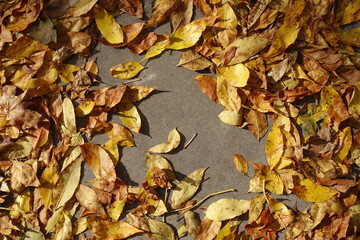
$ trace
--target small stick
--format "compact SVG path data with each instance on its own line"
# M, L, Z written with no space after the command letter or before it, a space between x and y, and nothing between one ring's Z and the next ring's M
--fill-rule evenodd
M124 85L129 83L138 82L136 81L140 81L143 79L137 78L135 79L129 80L122 83Z
M195 138L197 135L197 133L195 133L192 138L188 141L184 147L185 150Z

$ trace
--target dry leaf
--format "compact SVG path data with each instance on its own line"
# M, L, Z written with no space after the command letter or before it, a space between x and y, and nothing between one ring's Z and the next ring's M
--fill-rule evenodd
M146 152L161 153L167 153L175 149L179 146L181 139L181 137L179 133L176 129L171 130L168 136L168 141L157 145L147 150L146 151Z

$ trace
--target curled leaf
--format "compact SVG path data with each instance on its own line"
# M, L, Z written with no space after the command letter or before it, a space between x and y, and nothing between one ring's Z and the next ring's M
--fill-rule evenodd
M146 151L146 152L161 153L167 153L176 148L177 148L180 143L181 139L181 137L179 133L176 129L171 130L168 136L168 141L157 145L147 150Z

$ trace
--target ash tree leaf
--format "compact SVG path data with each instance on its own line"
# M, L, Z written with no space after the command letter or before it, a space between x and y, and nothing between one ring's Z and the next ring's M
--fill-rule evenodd
M187 176L181 181L178 183L173 192L171 198L171 206L174 210L182 206L181 205L193 197L196 192L200 186L201 183L205 172L207 168L202 168L193 172Z
M233 199L225 198L226 199L221 199L211 204L207 209L205 213L207 217L208 218L212 220L221 221L222 221L234 218L243 214L249 210L250 205L250 201L244 200Z
M133 131L137 133L139 133L141 126L141 119L137 109L132 103L120 103L119 106L119 116L123 124L128 128Z
M165 50L170 41L169 36L166 34L162 34L164 35L159 35L156 41L153 46L150 47L152 48L149 48L144 57L144 59L147 59L158 56L159 55Z
M146 151L146 152L159 153L167 153L178 147L180 143L181 139L181 137L178 131L177 131L175 127L173 130L171 130L168 136L168 141L157 145L147 150Z
M196 238L194 239L199 240L210 240L214 239L217 234L220 230L221 226L221 221L210 220L206 216L202 219L199 232Z
M245 115L245 119L248 124L247 126L251 133L259 140L263 137L264 137L266 133L268 130L268 124L267 119L265 114L254 110L249 110Z
M182 2L181 0L170 0L172 1L164 0L156 0L155 4L154 5L152 14L150 18L147 22L147 26L152 27L159 25L165 22L166 20L170 15L170 14L178 8Z
M199 19L195 21L194 21L179 28L175 31L170 39L170 43L169 44L166 48L168 49L179 50L188 48L194 46L199 40L203 32L206 28L206 24L205 20Z
M92 170L94 174L96 177L104 180L108 183L114 183L116 179L116 174L114 165L108 153L102 148L94 143L88 142L89 143L85 143L80 146L81 150L81 154L83 158L87 164Z
M79 157L62 171L61 174L59 181L61 189L58 201L57 200L56 209L57 209L65 205L67 201L71 199L75 192L79 184L81 172L81 168L82 158Z
M266 199L264 195L258 195L250 200L249 216L248 223L250 224L255 221L259 218L263 210L264 205L266 201Z
M134 77L140 73L144 68L140 63L133 61L129 61L114 66L110 68L110 74L114 77L122 79L130 79Z
M200 223L201 225L199 218L195 213L191 211L186 211L184 215L184 224L187 229L188 233L194 238L197 236L200 230Z
M220 53L219 58L220 58L223 65L232 65L241 63L245 61L256 54L258 52L265 48L270 42L271 41L267 38L256 36L248 36L250 37L240 38L236 39L234 42L229 45Z
M89 230L93 233L95 237L102 239L124 239L136 234L142 233L143 231L125 222L117 221L110 221L103 219L98 216L94 215L90 215L92 216L87 217L87 222Z
M91 188L85 185L81 184L80 184L75 194L76 199L77 199L81 206L90 211L94 213L100 214L100 215L105 217L106 213L103 207L99 201L96 192Z
M85 14L89 12L97 2L99 0L77 0L73 6L69 8L63 17L78 17Z
M226 123L227 124L235 126L239 126L242 125L243 121L243 111L241 110L238 112L230 111L225 109L225 110L221 112L218 116L222 122Z
M300 198L306 201L315 202L323 202L331 198L337 194L339 193L337 191L327 187L316 184L309 179L302 179L304 180L300 180L299 184L294 187L292 191L295 194Z
M284 138L280 128L274 123L272 130L269 135L266 141L266 148L265 150L267 158L268 164L269 162L270 169L274 169L280 161L284 153Z
M237 170L245 175L247 175L248 171L248 164L244 157L242 155L238 154L234 154L233 157L233 161L235 166Z
M207 75L200 75L195 78L195 79L197 82L203 93L207 96L213 101L218 103L217 90L217 79Z
M274 56L280 53L286 49L295 42L297 38L301 28L303 24L305 24L307 17L302 14L306 8L307 1L303 0L299 0L294 2L290 8L285 14L284 22L281 26L276 32L273 41L272 39L272 44L269 50L266 54L266 57Z
M95 14L94 18L97 26L99 30L103 36L106 40L107 41L112 44L118 44L123 42L124 40L124 34L121 27L117 22L113 16L109 14L106 10L101 8L102 7L96 7L94 10Z
M79 105L78 105L75 110L76 115L82 117L80 116L85 116L89 114L93 109L95 106L95 102L93 101L86 101L84 102L83 102Z
M36 173L31 165L25 162L15 161L13 161L10 169L12 181L16 180L15 181L19 182L25 186L33 186L37 187L41 185L36 175Z

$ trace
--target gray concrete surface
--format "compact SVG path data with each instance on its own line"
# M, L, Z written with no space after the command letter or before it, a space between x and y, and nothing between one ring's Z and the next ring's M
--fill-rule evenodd
M265 151L265 138L259 142L249 131L224 124L217 116L224 108L213 102L204 95L194 79L199 73L193 72L181 67L176 67L181 53L177 51L167 51L161 57L153 59L146 63L147 69L143 70L138 77L142 80L132 84L158 88L157 92L141 102L138 106L142 116L142 125L141 134L133 134L137 147L123 149L121 161L117 169L120 177L130 185L135 186L140 186L147 170L145 163L145 150L157 144L165 141L170 130L176 127L182 136L183 140L179 150L174 154L163 154L173 165L179 179L199 168L208 167L205 178L210 178L203 183L201 190L193 199L199 200L209 194L231 188L237 188L237 192L229 193L211 198L203 204L204 208L219 198L228 198L249 199L257 194L248 193L250 178L238 172L234 166L232 157L234 153L242 154L246 159L259 163L266 164ZM98 64L102 81L111 85L120 85L122 80L112 77L109 72L110 67L123 62L132 60L139 61L143 57L135 55L127 49L116 49L100 44L97 48L98 52L94 54ZM117 20L123 25L139 21L125 14ZM97 136L92 140L98 143L103 143L108 140L106 136ZM187 149L183 149L184 145L196 132L197 136ZM164 25L157 29L157 33L169 32L169 25ZM121 123L119 116L114 116L112 121ZM249 176L253 175L253 168L249 165ZM182 222L170 221L176 227ZM150 3L146 3L148 17ZM290 201L284 202L292 206L295 202ZM198 214L203 215L203 210L197 210ZM142 237L136 237L133 239L145 239ZM193 239L189 236L182 239Z

